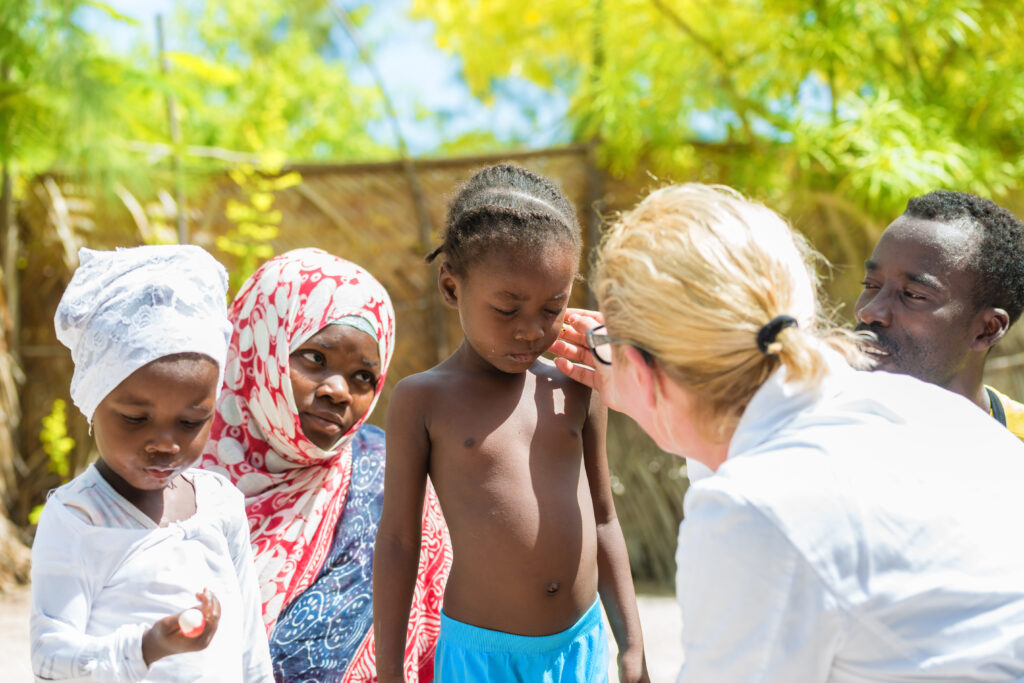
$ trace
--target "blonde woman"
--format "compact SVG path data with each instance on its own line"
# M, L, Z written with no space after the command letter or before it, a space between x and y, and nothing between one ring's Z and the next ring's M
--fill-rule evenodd
M682 681L1014 681L1024 679L1024 550L1019 531L1024 514L1024 445L964 398L905 376L857 371L869 363L852 337L825 321L816 293L816 283L803 242L777 214L726 189L693 184L658 189L612 227L602 245L592 284L601 314L576 311L555 350L561 370L598 390L609 405L632 416L662 448L708 467L714 474L690 486L679 536L677 590L684 625Z

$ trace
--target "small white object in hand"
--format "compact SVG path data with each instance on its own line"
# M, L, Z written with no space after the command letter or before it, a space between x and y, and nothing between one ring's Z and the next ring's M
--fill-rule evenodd
M203 614L198 608L191 608L181 613L178 619L178 624L181 631L184 636L190 638L198 637L205 627L205 619Z

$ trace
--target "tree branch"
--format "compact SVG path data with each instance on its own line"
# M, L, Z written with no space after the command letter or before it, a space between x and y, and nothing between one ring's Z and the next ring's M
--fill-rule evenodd
M710 54L720 64L722 89L727 93L749 142L754 143L757 139L748 116L752 113L773 125L779 119L762 105L743 96L737 91L731 74L747 59L744 57L730 60L726 53L710 40L700 34L681 17L676 11L669 7L661 0L651 0L652 5L674 25Z
M418 235L424 252L430 249L432 226L417 172L408 151L408 147L401 131L399 120L380 73L376 67L369 50L361 39L347 12L333 0L325 0L327 4L354 44L361 60L370 72L383 99L389 121L393 131L405 174L413 201L419 231ZM434 323L435 348L438 361L444 360L448 352L446 319L438 297L432 297L435 302L432 312Z
M733 69L738 63L730 62L726 55L713 43L696 32L676 11L669 7L661 0L650 0L654 7L659 11L676 26L709 52L727 69Z

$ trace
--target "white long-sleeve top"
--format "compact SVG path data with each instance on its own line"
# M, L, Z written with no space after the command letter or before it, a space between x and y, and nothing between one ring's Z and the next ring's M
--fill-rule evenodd
M736 429L726 460L714 475L693 484L686 496L677 555L677 595L682 610L684 663L678 682L850 683L918 681L1024 681L1024 443L963 397L905 376L855 371L830 353L828 376L816 392L800 392L778 372L756 393Z
M161 527L117 493L91 465L83 474L53 492L43 509L32 550L31 657L36 680L89 681L206 681L223 683L273 680L266 634L260 616L260 604L242 495L226 478L205 470L188 470L184 475L196 490L196 513L188 519ZM156 620L197 605L195 593L209 587L221 603L221 617L216 634L205 650L164 657L147 668L142 657L141 640L144 633Z

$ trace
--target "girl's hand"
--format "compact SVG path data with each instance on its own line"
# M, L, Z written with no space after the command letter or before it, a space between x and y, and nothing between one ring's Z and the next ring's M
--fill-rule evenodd
M143 636L142 643L143 658L148 667L160 659L170 655L201 650L207 647L216 632L221 612L221 606L215 595L207 589L195 594L200 604L196 607L204 614L205 626L202 632L196 636L189 638L182 633L178 623L180 612L158 620Z

